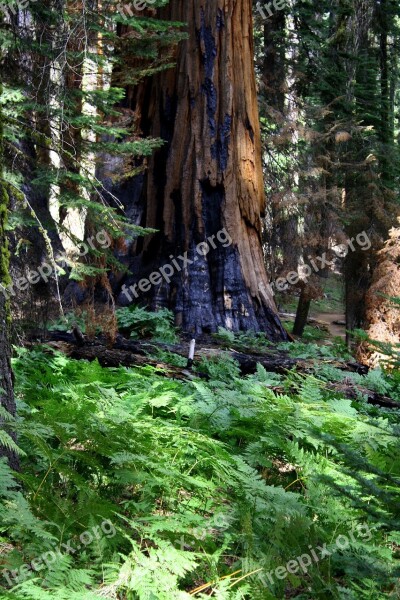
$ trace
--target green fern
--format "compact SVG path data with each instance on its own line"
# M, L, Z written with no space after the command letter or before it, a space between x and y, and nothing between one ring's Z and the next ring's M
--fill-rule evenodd
M173 313L166 309L162 309L155 313L152 313L143 308L136 306L131 306L128 308L118 308L116 312L119 330L124 333L129 333L131 338L150 338L154 340L174 344L177 340L176 332L173 325L174 317Z
M203 361L210 380L181 382L159 377L154 369L104 369L96 362L74 361L45 347L19 351L14 363L19 416L14 425L22 451L22 474L13 474L4 462L0 462L0 504L1 532L9 550L1 556L2 568L16 569L54 547L62 553L56 561L17 586L12 592L19 598L94 598L105 597L170 599L192 597L189 593L200 588L196 597L205 598L212 592L222 598L284 598L288 587L300 597L306 584L312 597L337 597L357 590L363 600L372 592L367 581L372 581L383 598L395 580L397 559L393 547L399 520L400 459L398 451L399 425L394 416L374 418L360 411L357 404L327 390L326 375L270 374L260 365L254 375L241 378L237 364L227 359ZM357 539L347 551L314 565L306 577L297 576L265 586L254 571L267 573L322 544L332 549L336 537L367 521L371 524L371 540ZM93 542L69 555L61 550L67 541L77 550L82 533L100 525L105 520L111 521L116 533L111 536L99 535ZM371 386L388 381L386 375L372 375Z

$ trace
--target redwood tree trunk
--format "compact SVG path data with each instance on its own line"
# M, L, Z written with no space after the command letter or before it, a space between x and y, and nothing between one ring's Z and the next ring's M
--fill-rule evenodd
M119 193L129 215L139 224L156 229L160 232L135 245L128 260L133 275L124 283L130 286L184 252L195 262L173 275L170 283L164 281L138 298L131 295L131 302L145 301L155 306L168 306L175 311L177 324L186 331L196 333L215 331L219 325L234 330L264 330L271 339L285 339L286 335L280 323L265 270L261 242L261 216L264 210L264 192L256 85L254 73L251 0L213 0L202 5L196 0L173 0L160 12L163 18L187 23L189 38L177 47L177 67L154 76L135 88L128 90L126 109L134 110L142 135L163 138L166 143L150 160L146 174L127 184ZM233 243L226 247L219 243L204 257L199 256L194 247L224 228L229 234ZM126 294L120 294L119 302L128 303Z

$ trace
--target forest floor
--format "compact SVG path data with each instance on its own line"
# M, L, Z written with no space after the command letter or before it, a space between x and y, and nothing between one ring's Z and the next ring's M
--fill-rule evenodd
M193 368L187 365L189 338L178 337L171 312L150 313L136 306L117 310L119 332L112 344L100 331L93 337L86 335L85 315L69 314L67 323L56 322L41 345L35 340L25 348L17 348L13 364L16 380L18 444L22 451L20 479L25 497L11 486L0 500L0 520L6 525L0 562L9 587L19 587L0 596L9 600L92 600L96 599L181 600L215 598L222 600L269 600L298 599L369 600L397 597L395 570L397 565L400 462L398 458L398 431L400 420L400 378L379 370L371 371L355 362L340 338L330 336L325 327L308 325L303 340L273 345L262 333L220 331L215 335L198 338ZM34 574L23 566L49 554L54 544L66 552ZM0 462L0 477L12 481L4 467ZM71 323L78 324L82 334L71 333ZM339 314L330 305L323 314ZM323 547L323 556L314 552Z
M330 336L335 337L339 337L343 339L346 337L345 330L344 319L345 317L344 313L339 312L327 313L318 313L313 313L313 318L322 323L326 325Z

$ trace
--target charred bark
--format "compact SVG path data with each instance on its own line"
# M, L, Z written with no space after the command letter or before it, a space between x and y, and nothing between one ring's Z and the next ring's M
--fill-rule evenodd
M134 111L142 135L163 139L166 144L150 159L147 174L135 178L116 193L125 204L126 210L140 225L157 229L159 233L135 245L127 252L126 261L133 275L121 283L131 286L177 256L186 252L191 264L175 271L171 278L138 295L120 293L118 300L123 304L143 302L153 307L166 306L174 310L177 324L185 331L197 333L214 331L220 326L235 330L264 330L270 339L286 339L286 334L280 323L265 270L261 242L261 216L264 210L264 193L256 86L253 63L251 0L218 0L201 5L193 0L186 2L174 0L160 12L163 18L188 23L188 39L179 45L176 55L177 67L158 74L128 92L125 109ZM233 242L229 246L218 243L204 257L196 251L196 246L225 228Z

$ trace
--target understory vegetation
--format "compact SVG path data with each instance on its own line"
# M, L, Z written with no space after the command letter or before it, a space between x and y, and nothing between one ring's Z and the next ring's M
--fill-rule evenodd
M87 600L105 598L141 600L198 598L239 599L310 598L371 599L399 597L400 495L400 411L371 406L362 392L354 402L331 390L327 382L350 381L400 401L400 369L370 371L368 375L351 374L336 367L343 360L336 346L307 345L314 366L307 375L291 370L284 374L269 373L259 363L256 374L241 376L238 363L229 356L204 358L186 382L170 379L154 367L128 368L102 368L97 362L75 361L46 345L16 350L14 364L18 410L16 420L1 412L11 431L17 431L21 470L16 479L4 460L0 464L0 558L3 577L1 599ZM229 340L250 351L260 339L249 334ZM125 311L120 316L127 330L137 331L137 321ZM140 336L153 327L156 339L158 317L151 316ZM163 350L163 359L182 365L182 357ZM293 561L302 557L303 567L293 569ZM14 444L2 431L2 444ZM302 352L297 342L290 352Z

